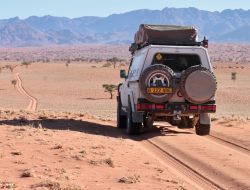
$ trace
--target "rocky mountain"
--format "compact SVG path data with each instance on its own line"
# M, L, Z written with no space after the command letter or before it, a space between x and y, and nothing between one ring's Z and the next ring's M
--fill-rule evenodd
M83 17L71 19L64 17L60 17L46 16L42 17L32 16L23 20L17 17L9 19L0 20L0 46L5 47L28 46L36 46L60 44L76 44L97 43L120 44L129 43L133 40L133 36L140 23L161 24L188 25L195 26L199 31L200 37L207 36L211 41L222 42L242 42L246 43L250 42L250 37L249 33L250 25L250 10L244 10L240 9L234 10L225 10L221 12L213 12L205 11L194 8L166 8L162 10L139 10L118 14L114 14L107 17Z

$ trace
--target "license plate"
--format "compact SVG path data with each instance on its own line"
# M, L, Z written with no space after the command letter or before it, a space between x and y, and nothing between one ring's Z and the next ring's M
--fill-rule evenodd
M173 93L172 90L172 88L160 87L149 87L151 88L147 88L147 93L150 94L169 94Z

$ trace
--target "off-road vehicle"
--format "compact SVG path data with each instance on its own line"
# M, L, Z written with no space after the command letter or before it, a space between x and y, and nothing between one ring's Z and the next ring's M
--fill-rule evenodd
M211 122L210 113L216 112L215 95L217 87L216 78L214 76L207 49L209 41L205 39L199 43L197 40L197 30L192 27L160 25L151 25L141 24L135 36L135 42L129 47L132 53L132 57L129 69L127 75L125 70L120 70L120 77L126 80L118 86L117 107L117 127L122 128L126 128L127 134L139 134L142 127L148 128L152 126L154 121L162 120L167 122L180 128L191 128L195 127L196 134L201 135L209 135Z

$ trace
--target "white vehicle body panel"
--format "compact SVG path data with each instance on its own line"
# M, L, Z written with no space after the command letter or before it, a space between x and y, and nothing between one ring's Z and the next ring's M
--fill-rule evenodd
M182 54L194 54L199 56L202 65L201 66L206 68L212 72L212 66L211 66L208 54L207 49L200 46L178 46L156 45L150 45L139 50L134 53L133 57L126 80L122 84L119 89L122 104L122 108L125 112L128 105L128 98L130 98L131 105L133 113L135 110L135 106L139 98L144 98L141 92L140 93L139 82L140 76L143 71L151 65L154 56L158 53ZM185 100L184 98L177 95L178 89L171 99L170 98L169 102L184 102ZM210 119L209 119L208 115L204 115L202 118L206 124L210 123ZM182 73L176 73L177 78Z

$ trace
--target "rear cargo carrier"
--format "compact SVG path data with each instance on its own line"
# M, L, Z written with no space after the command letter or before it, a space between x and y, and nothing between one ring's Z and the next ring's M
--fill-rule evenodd
M134 51L148 45L176 45L193 46L200 45L200 42L197 41L197 29L191 26L187 26L165 25L160 25L140 24L139 29L135 34L134 38L134 42L131 46L130 51Z

